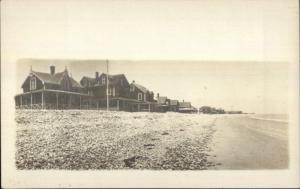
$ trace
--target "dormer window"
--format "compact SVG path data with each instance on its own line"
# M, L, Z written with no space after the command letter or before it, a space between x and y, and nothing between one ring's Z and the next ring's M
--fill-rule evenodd
M105 77L102 77L102 84L105 84L105 79L106 81Z
M36 78L35 77L31 77L30 82L30 90L35 90L36 88Z

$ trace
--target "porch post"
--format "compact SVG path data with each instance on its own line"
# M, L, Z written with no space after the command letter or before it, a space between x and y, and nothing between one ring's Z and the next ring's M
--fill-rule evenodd
M97 111L99 108L99 100L97 100Z
M71 107L72 103L71 104L72 96L70 93L69 102L69 109L73 108Z
M87 109L91 109L92 105L91 104L91 98L89 96L89 102L88 103L89 105L88 106L89 108Z
M148 105L148 111L150 112L151 111L150 108L150 102Z
M41 93L42 97L41 95L42 106L42 110L44 107L44 92Z
M22 107L22 94L20 97L20 107Z
M81 110L81 95L80 98L80 102L79 100L80 103L79 105L80 107Z
M117 100L117 109L119 112L119 100Z
M31 94L31 101L30 106L32 110L32 92Z
M87 104L87 108L85 109L89 109L89 99L87 99L86 104Z
M140 104L138 102L138 113L140 110Z
M58 93L56 93L56 109L58 109Z

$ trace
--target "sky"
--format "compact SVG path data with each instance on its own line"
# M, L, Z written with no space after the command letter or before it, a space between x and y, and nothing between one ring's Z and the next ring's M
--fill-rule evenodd
M288 64L284 62L224 62L218 61L214 62L210 61L170 61L149 60L145 61L109 60L109 74L119 74L124 73L130 83L135 79L135 82L144 86L156 94L158 93L162 96L166 96L171 99L183 100L192 102L192 106L199 107L206 105L221 108L228 110L242 110L249 113L256 112L278 112L286 111L288 98ZM34 71L50 73L50 65L56 66L56 72L62 72L66 67L72 77L78 81L84 76L94 77L97 70L100 74L106 72L106 60L54 60L32 59L23 59L18 61L17 68L18 81L17 88L21 94L21 85L27 77L31 66Z
M12 78L16 73L15 82L16 92L20 92L20 87L32 64L34 70L48 72L51 64L57 65L56 71L62 71L66 65L74 78L79 81L83 75L92 76L97 69L100 73L105 71L103 60L110 59L111 73L124 73L130 82L134 80L162 96L182 100L191 101L194 106L210 105L212 106L258 113L284 113L288 110L289 86L289 81L294 74L291 68L298 62L298 1L228 0L210 1L206 0L168 1L135 1L131 0L95 1L72 0L36 1L31 0L23 1L10 0L1 2L2 33L1 63L14 65L14 72L9 72Z

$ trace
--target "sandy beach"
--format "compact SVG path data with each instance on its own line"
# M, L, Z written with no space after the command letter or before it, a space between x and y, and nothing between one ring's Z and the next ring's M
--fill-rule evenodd
M246 116L233 116L229 117L223 117L218 119L216 123L216 132L213 138L213 143L211 144L213 149L212 155L209 161L218 162L218 165L213 168L216 169L250 169L281 169L288 168L288 138L287 134L288 128L288 123L284 121L274 121L250 118Z
M16 165L18 169L65 169L76 170L99 169L139 169L162 170L194 170L217 169L278 169L287 168L288 164L287 135L287 122L266 121L250 118L245 115L210 115L167 113L145 113L112 112L89 110L73 110L63 111L47 110L43 111L35 110L16 110L17 129L16 154Z

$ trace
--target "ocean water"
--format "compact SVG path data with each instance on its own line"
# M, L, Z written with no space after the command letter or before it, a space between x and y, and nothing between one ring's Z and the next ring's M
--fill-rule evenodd
M289 117L288 114L255 114L251 116L251 117L259 119L267 120L282 121L288 121Z

